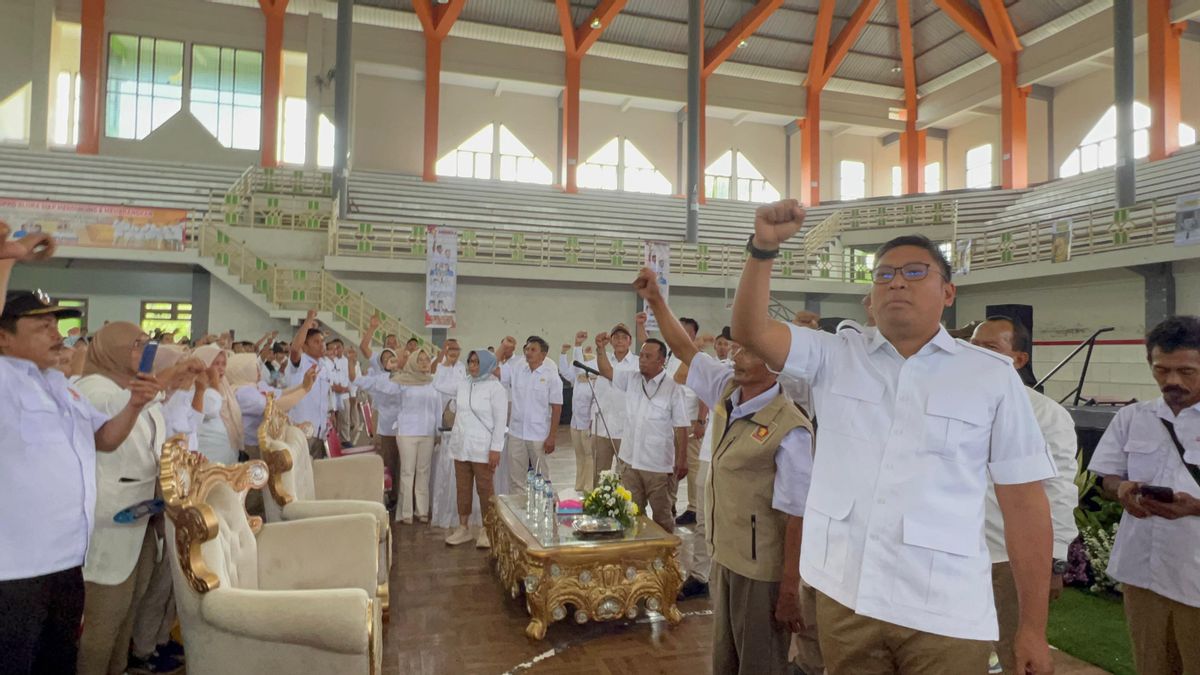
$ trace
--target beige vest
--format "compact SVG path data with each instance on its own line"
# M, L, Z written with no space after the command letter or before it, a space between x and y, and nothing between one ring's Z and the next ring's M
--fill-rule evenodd
M714 561L735 573L754 580L772 582L780 580L788 515L772 508L775 474L775 455L785 435L798 427L813 432L810 422L782 391L764 408L750 417L736 420L726 429L727 414L724 403L732 396L735 386L731 380L724 390L720 405L714 407L710 421L713 426L713 456L710 473L705 489L706 540Z

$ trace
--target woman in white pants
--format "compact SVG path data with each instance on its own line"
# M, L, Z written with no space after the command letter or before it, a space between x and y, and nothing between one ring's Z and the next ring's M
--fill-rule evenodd
M456 414L449 447L454 459L459 520L459 526L445 540L448 545L459 545L472 539L469 524L473 509L472 482L478 496L478 502L485 514L490 510L495 468L499 465L505 441L508 404L507 392L492 372L497 361L494 355L483 349L470 353L467 363L468 379L459 385L456 396ZM486 532L481 530L475 545L480 548L490 547Z
M570 373L577 372L572 391L572 414L570 424L570 433L575 456L576 467L575 474L575 490L582 496L593 490L594 458L591 430L594 404L594 388L595 378L582 370L575 369L569 360L571 351L570 345L563 345L559 368L564 377L569 377ZM584 356L585 362L591 359L591 351L585 350Z
M396 516L403 524L412 524L414 515L414 505L417 519L423 523L429 522L430 488L430 469L436 435L442 412L442 396L433 385L433 377L429 374L431 361L427 352L418 352L410 357L402 370L388 381L374 381L370 390L388 397L398 396L399 404L395 427L395 437L399 452L399 503Z

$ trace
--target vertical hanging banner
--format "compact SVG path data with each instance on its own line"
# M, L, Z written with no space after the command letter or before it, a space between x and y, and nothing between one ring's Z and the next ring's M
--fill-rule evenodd
M1073 220L1065 217L1054 222L1051 229L1051 263L1064 263L1070 261L1073 242Z
M1191 194L1178 197L1176 204L1176 224L1174 242L1176 246L1200 244L1200 194Z
M426 230L427 284L425 307L425 327L454 328L456 322L457 234L456 230L444 227L428 226Z
M658 282L664 301L668 301L669 291L669 281L668 277L670 254L670 244L665 242L646 241L644 262L646 267L653 271ZM656 318L653 313L647 309L648 313L646 329L649 333L659 330Z

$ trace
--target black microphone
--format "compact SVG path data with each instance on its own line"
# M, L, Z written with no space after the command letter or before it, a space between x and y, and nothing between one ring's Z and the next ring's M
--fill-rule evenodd
M577 368L584 371L589 374L597 376L601 376L600 372L592 368L577 360L575 360L572 365Z

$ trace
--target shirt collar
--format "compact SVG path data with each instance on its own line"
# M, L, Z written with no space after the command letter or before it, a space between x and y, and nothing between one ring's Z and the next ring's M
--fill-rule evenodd
M760 411L773 401L776 396L781 392L781 386L777 383L766 391L745 402L741 402L741 387L736 387L731 395L730 399L734 406L731 417L745 417L753 415Z
M668 374L665 369L656 376L647 380L643 375L643 381L648 384L656 384L662 381Z
M958 353L963 348L946 330L943 326L939 326L939 330L933 337L918 353L924 352L932 347L938 348L950 354ZM891 344L878 328L868 327L866 335L868 340L867 349L868 353L873 353L885 344Z
M1179 416L1175 415L1171 409L1166 403L1164 398L1161 396L1154 401L1154 410L1158 417L1169 422L1175 422ZM1181 410L1180 415L1190 410L1200 414L1200 403Z
M38 374L42 374L41 372L33 362L27 359L18 358L6 356L0 356L1 359L9 364L13 368L24 372L31 375Z

